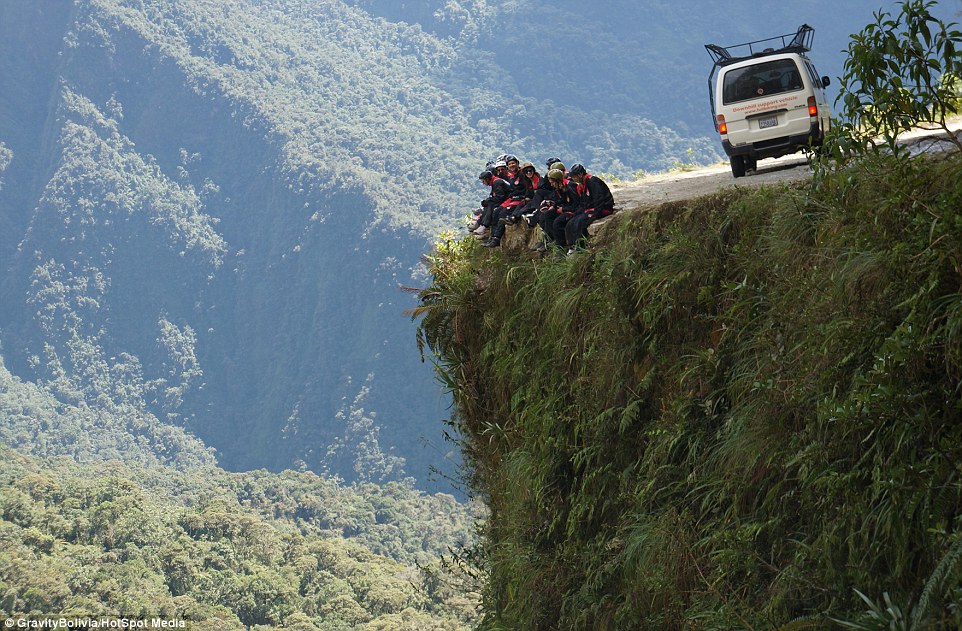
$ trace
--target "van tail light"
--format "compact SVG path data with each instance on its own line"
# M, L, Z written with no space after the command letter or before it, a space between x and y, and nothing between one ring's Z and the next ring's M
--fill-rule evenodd
M816 99L813 95L808 98L808 112L811 117L816 117L818 114L818 108L816 103Z
M727 126L724 115L717 115L717 128L720 135L727 135Z

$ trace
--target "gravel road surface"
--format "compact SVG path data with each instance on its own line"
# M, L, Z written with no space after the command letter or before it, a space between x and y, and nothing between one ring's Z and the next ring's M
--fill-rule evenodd
M712 193L728 186L751 187L765 184L800 181L811 176L811 171L803 154L795 154L779 158L760 160L756 172L735 180L727 163L685 172L673 172L649 176L638 182L611 186L618 209L627 210L656 205L664 202L685 200ZM932 151L949 151L955 149L953 145L945 140L944 132L925 130L917 130L903 135L900 142L911 146L913 153ZM956 119L950 124L957 134L962 127L962 119Z

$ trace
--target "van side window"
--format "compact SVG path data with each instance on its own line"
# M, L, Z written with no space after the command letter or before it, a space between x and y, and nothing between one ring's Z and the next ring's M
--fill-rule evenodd
M817 88L822 86L822 82L813 64L807 62L806 67L813 85Z
M723 92L723 103L728 104L803 89L803 82L800 72L795 62L791 59L779 59L781 60L768 61L730 70L724 75Z

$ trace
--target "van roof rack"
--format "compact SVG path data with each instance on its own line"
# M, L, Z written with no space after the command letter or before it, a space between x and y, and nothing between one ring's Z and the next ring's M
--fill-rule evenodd
M782 53L805 53L811 50L814 33L814 28L807 24L803 24L795 32L755 41L727 46L722 46L715 44L706 44L705 47L713 59L715 66L723 66L747 59Z
M810 51L814 35L814 28L807 24L803 24L795 32L746 43L733 45L725 47L714 44L705 45L714 62L708 80L710 105L714 123L717 131L717 119L714 98L714 78L719 68L744 60L754 58L783 53L796 53L803 54ZM774 48L777 43L782 45L778 48Z

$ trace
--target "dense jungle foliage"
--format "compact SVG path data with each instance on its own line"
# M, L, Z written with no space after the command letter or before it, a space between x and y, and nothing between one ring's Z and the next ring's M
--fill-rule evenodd
M962 156L956 139L945 139L947 113L959 112L960 32L927 13L934 3L908 0L896 16L883 12L850 45L843 97L848 117L813 160L817 175L801 185L726 189L714 195L616 215L602 242L572 255L529 259L481 248L471 239L441 241L430 256L435 285L421 292L421 341L434 351L439 373L454 396L473 485L491 510L476 559L486 575L483 629L565 630L676 629L957 629L962 627L962 222ZM894 143L898 131L924 122L935 124L951 152L913 157Z
M455 631L468 628L475 616L477 589L459 573L453 575L443 556L469 543L477 516L449 495L428 496L399 483L346 486L308 472L269 473L264 471L233 474L211 466L180 470L107 461L78 464L73 458L30 459L0 444L0 617L62 615L78 618L114 616L187 620L194 629L238 629L264 626L302 630Z

